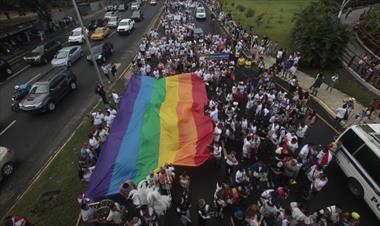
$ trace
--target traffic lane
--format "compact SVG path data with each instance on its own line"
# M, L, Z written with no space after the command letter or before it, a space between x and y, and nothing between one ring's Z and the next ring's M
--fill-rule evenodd
M33 78L38 74L42 75L52 67L50 63L45 65L33 65L29 67L24 71L20 73L16 76L10 80L5 81L1 86L0 107L2 109L4 109L0 116L1 121L4 126L9 125L14 119L15 121L14 115L15 113L10 110L11 99L12 93L13 95L15 85L17 85L25 83ZM135 28L130 35L117 37L116 29L111 30L111 35L104 40L99 42L90 42L93 44L105 42L109 42L113 44L116 54L112 54L117 56L119 54L116 52L122 52L121 60L116 60L115 56L110 57L110 62L121 61L121 69L130 62L127 61L129 55L133 54L135 49L123 51L126 46L125 40L129 43L134 43L137 39L135 38L140 36L153 18L156 11L160 10L160 5L158 6L151 7L149 6L144 6L142 9L146 15L144 20L135 24ZM129 10L125 12L119 12L118 16L122 19L131 17L132 12ZM68 40L69 32L61 37L61 40ZM87 54L88 51L86 45L82 45L82 47ZM74 63L73 68L75 68L77 63ZM137 45L133 46L133 48L137 48ZM85 58L83 58L78 61L85 60ZM65 45L69 45L66 42Z
M0 137L0 143L13 148L16 152L16 164L15 173L0 184L0 208L6 210L13 202L19 192L23 191L30 180L46 161L64 141L69 135L73 128L80 123L82 117L87 110L98 97L94 94L94 90L97 79L93 66L88 65L83 59L73 65L72 69L78 78L78 89L70 94L57 105L55 112L42 114L29 114L21 112L17 116L17 123L7 131L7 133ZM142 30L135 32L128 36L128 42L120 38L115 44L120 50L115 53L111 58L112 62L117 60L117 56L124 57L124 65L131 61L134 54L130 54L124 55L122 49L132 49L130 43L137 42L146 31ZM155 15L154 11L160 8L149 9L150 14L146 18L139 26L146 29ZM70 163L75 167L78 163Z

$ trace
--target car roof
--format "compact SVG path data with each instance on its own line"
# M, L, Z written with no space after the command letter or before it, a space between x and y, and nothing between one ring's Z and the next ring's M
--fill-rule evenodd
M133 21L131 19L127 18L125 19L123 19L119 22L126 22Z

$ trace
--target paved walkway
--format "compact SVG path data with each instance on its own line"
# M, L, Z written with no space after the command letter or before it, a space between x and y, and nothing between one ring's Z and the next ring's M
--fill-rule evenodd
M335 112L337 108L343 106L343 101L348 99L350 96L334 88L331 93L326 90L327 86L324 82L320 88L317 96L311 96L315 101L319 103L332 118L335 118L336 114ZM296 75L299 81L299 85L305 90L308 90L314 81L314 77L301 71L297 71ZM347 127L356 123L355 115L367 107L357 102L356 101L354 108L351 113L347 121L341 123L342 127ZM352 24L356 23L359 19L360 14L364 12L368 8L362 8L355 10L346 18L344 13L342 16L342 20L346 23ZM380 114L376 112L372 114L371 120L366 117L360 122L364 123L380 123ZM268 56L264 56L265 63L266 67L271 67L275 62L275 58ZM212 8L208 6L209 10ZM227 29L224 30L228 33Z

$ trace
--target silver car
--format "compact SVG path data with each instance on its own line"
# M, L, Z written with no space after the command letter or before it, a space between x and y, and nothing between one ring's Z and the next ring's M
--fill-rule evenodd
M1 171L0 176L0 181L5 177L9 176L13 173L14 169L14 151L11 149L6 147L0 146L0 167Z
M70 47L65 47L60 50L59 51L57 55L56 54L51 63L54 66L67 66L69 67L84 54L83 53L81 46L68 46Z

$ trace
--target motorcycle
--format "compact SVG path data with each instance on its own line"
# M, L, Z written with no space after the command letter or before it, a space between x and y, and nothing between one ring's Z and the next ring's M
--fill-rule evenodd
M15 89L15 91L12 96L11 109L12 111L16 112L20 110L19 103L25 98L29 91L28 87L17 86L16 84Z

